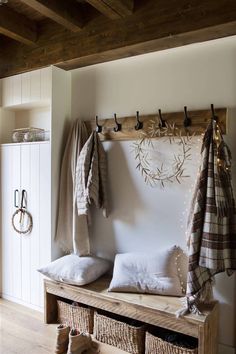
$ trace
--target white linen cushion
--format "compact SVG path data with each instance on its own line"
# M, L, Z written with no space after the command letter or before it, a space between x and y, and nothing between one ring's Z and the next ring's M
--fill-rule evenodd
M60 258L52 262L46 266L38 269L39 272L53 280L75 285L81 286L90 283L94 281L108 271L110 267L111 263L107 260L101 258L89 256L84 257L80 257L74 254L70 254Z
M153 253L132 253L116 254L112 280L109 287L109 291L125 292L146 293L175 296L183 296L186 288L187 268L187 257L179 247L175 246L169 249L160 251Z

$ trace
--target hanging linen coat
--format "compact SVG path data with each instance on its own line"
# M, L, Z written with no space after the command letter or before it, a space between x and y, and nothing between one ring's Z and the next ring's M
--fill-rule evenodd
M202 148L202 160L193 198L192 203L189 220L189 260L187 284L186 308L176 315L182 315L188 312L200 313L198 306L200 302L210 302L212 295L211 288L213 277L217 273L226 271L230 276L236 268L236 216L235 203L231 183L230 163L231 157L230 150L224 141L219 127L215 121L212 121L208 127L204 136Z
M76 200L76 188L77 184L76 177L76 170L78 163L78 161L81 150L88 138L88 134L84 122L80 123L78 119L72 127L68 138L62 161L60 181L58 218L56 239L61 247L65 252L75 253L81 256L90 254L89 235L88 233L87 220L86 216L82 215L78 215Z

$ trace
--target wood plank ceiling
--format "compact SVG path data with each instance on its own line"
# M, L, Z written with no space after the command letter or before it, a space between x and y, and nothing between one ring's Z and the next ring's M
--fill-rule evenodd
M4 77L46 66L52 64L67 70L79 67L144 53L232 35L236 35L236 0L111 0L9 0L6 4L0 5L0 77Z

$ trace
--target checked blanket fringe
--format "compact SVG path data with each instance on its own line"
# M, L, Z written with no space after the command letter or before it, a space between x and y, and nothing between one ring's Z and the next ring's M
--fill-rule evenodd
M177 312L177 317L182 316L190 312L192 313L201 314L200 307L201 303L208 303L213 299L212 292L212 286L215 274L226 271L229 276L236 270L236 213L235 204L231 182L231 153L224 141L219 127L216 121L212 120L205 133L202 146L201 155L202 159L193 197L188 222L188 235L189 257L186 298L184 300L184 308Z

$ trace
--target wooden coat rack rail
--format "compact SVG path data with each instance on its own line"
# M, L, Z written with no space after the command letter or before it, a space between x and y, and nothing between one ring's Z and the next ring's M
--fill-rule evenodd
M114 118L106 119L99 119L98 122L99 126L102 126L102 130L99 134L101 141L110 140L136 140L143 137L142 132L148 132L150 125L155 119L159 120L159 113L148 115L140 115L139 119L143 124L143 128L139 130L134 129L137 123L137 117L133 116L129 117L117 117L117 121L121 126L121 130L116 132L114 130L116 124ZM175 126L182 130L182 135L187 135L187 133L193 133L197 135L204 133L207 126L212 118L212 109L207 110L201 110L181 112L167 113L161 114L163 120L168 123L175 123ZM227 133L227 108L219 108L214 110L215 115L218 123L221 128L223 134ZM89 133L96 129L96 123L95 119L90 121L84 121ZM185 128L184 121L186 118L185 113L187 112L187 117L191 119L191 124Z

